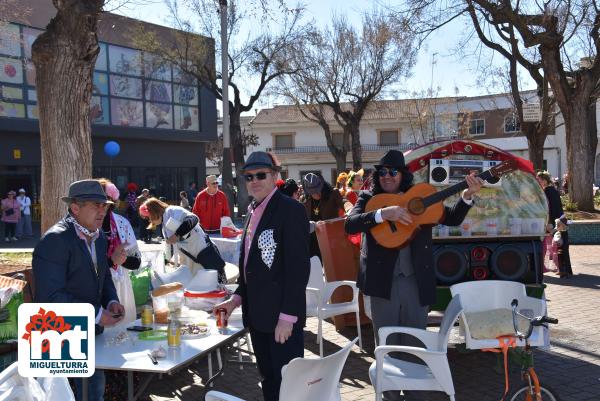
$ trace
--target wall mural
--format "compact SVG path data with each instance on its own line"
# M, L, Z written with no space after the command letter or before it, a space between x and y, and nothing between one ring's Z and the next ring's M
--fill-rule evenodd
M109 49L110 71L113 72L123 74L141 76L141 52L136 50L121 47L117 46L109 45Z
M114 125L139 127L143 126L143 104L141 101L137 101L125 99L113 99L111 101L111 123Z
M20 37L19 28L17 25L9 24L0 24L0 53L12 56L17 56L18 58L21 54L20 43L19 39Z
M90 108L90 117L92 124L109 124L109 114L108 97L92 96Z
M13 59L5 57L0 57L0 82L19 84L23 84L23 71L22 67L21 60L17 59Z
M175 129L195 131L199 131L199 115L198 108L194 107L183 106L175 105L174 107L175 125Z
M5 102L0 102L0 116L4 117L23 118L25 117L25 108L24 104Z
M137 78L133 78L126 76L114 75L110 75L110 91L111 95L115 96L133 98L138 99L142 99L142 80Z

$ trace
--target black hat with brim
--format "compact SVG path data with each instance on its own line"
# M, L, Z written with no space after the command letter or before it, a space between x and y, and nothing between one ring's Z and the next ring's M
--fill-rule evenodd
M402 152L397 150L389 150L380 160L378 164L374 165L375 168L378 169L384 166L399 168L406 168L405 160Z
M271 169L275 171L280 171L281 167L274 164L273 160L267 152L261 151L255 151L249 155L244 165L241 169L241 171L245 171L250 170L262 168L267 168Z
M109 199L103 190L101 184L96 180L89 179L87 180L82 180L74 182L70 184L68 196L60 198L63 202L70 203L76 200L96 202L108 204L113 204L114 202Z

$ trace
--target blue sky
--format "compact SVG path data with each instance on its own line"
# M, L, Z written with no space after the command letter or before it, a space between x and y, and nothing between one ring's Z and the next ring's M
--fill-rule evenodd
M491 88L479 87L476 82L475 60L465 59L461 60L451 52L456 46L464 25L464 21L457 21L432 34L419 53L417 62L409 79L400 84L405 93L397 93L386 97L403 98L409 97L411 92L423 92L431 87L439 89L439 96L474 96L503 91L503 88ZM345 13L351 23L360 25L361 13L371 10L375 2L370 0L306 0L306 15L308 19L314 19L318 26L325 27L330 21L333 13L340 14ZM166 7L161 0L155 3L144 5L137 5L131 9L123 8L115 12L134 18L162 25L167 25L166 18L168 12ZM258 108L271 106L268 99L261 103ZM432 70L432 59L436 60ZM498 56L496 60L501 61Z

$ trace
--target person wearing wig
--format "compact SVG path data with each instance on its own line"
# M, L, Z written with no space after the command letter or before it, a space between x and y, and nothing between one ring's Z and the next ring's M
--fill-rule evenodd
M125 314L124 318L120 324L128 324L136 320L136 308L132 284L127 270L135 270L139 268L141 263L141 254L138 248L137 242L134 231L131 224L126 218L114 212L115 205L111 203L104 218L102 226L102 230L106 237L108 242L108 262L113 282L117 291L118 297L125 309ZM99 181L108 198L114 202L118 202L120 193L116 186L109 180L102 177Z
M341 172L337 177L335 189L339 192L342 197L345 197L346 193L348 189L347 185L348 175L346 172Z

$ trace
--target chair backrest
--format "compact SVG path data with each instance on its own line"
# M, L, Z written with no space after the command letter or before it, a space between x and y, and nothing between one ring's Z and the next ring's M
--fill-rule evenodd
M325 283L324 276L323 267L320 260L318 256L314 256L310 258L311 267L308 285L306 286L310 287L317 288L321 290L325 287Z
M512 299L522 299L526 297L526 289L524 284L518 282L495 280L484 280L480 281L473 281L456 284L449 287L453 296L460 295L465 312L478 312L496 309L503 309L510 308L510 303Z
M450 332L455 323L463 309L460 295L455 295L451 300L446 309L440 326L438 341L438 350L445 352L447 351L447 346L449 338Z
M339 351L333 354L323 358L308 359L302 358L295 358L287 365L282 370L282 381L280 389L280 401L304 401L308 400L331 401L340 399L338 383L345 363L352 347L359 340L356 338Z

